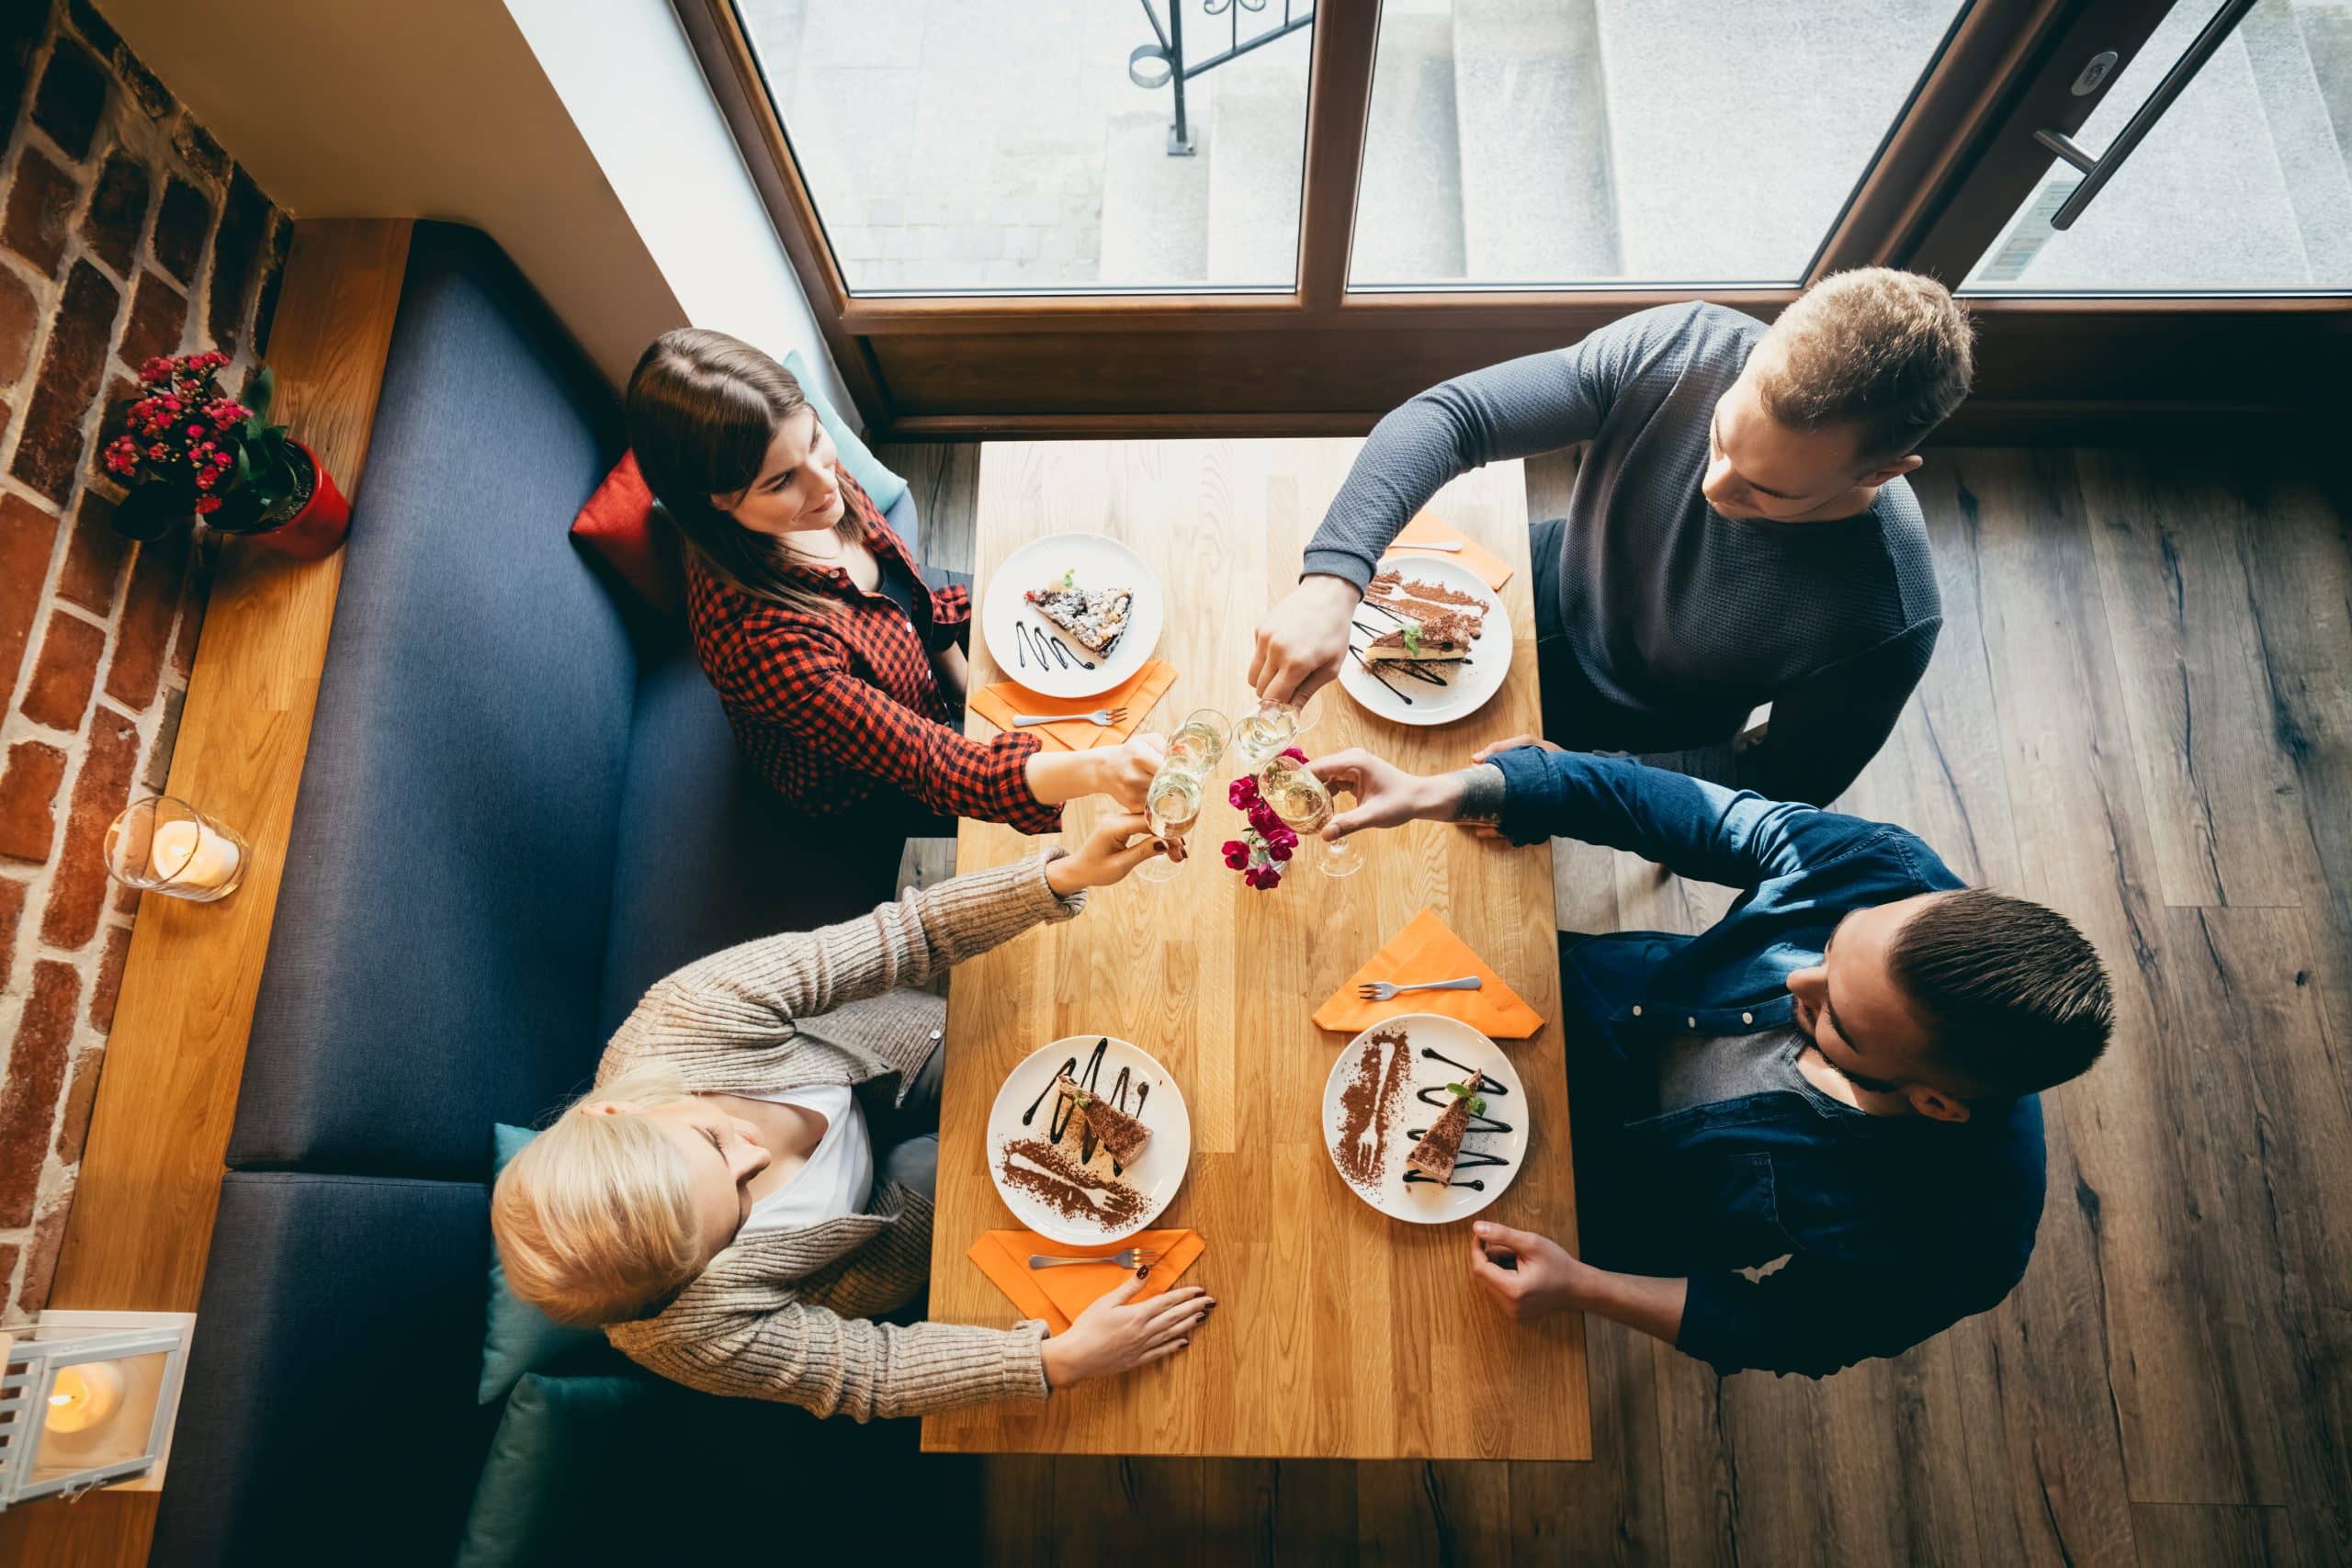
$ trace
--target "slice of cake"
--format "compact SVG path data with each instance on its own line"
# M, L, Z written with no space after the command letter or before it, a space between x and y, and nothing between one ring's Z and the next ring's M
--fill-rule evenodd
M1484 1107L1477 1095L1483 1085L1483 1075L1475 1072L1466 1085L1448 1085L1455 1098L1407 1156L1406 1166L1437 1183L1450 1182L1472 1114Z
M1445 614L1419 624L1410 624L1371 639L1363 656L1369 660L1390 660L1427 663L1461 660L1470 653L1477 633L1474 624L1460 615Z
M1422 624L1452 614L1464 618L1473 637L1482 630L1487 604L1480 598L1440 583L1419 580L1405 580L1394 570L1376 574L1365 595L1368 603L1396 616Z
M1090 1133L1123 1166L1132 1166L1149 1142L1151 1132L1145 1124L1091 1091L1066 1074L1059 1077L1057 1087L1073 1103Z
M1043 616L1093 653L1108 656L1125 628L1133 593L1125 588L1082 589L1076 585L1074 570L1043 588L1026 592L1025 599Z

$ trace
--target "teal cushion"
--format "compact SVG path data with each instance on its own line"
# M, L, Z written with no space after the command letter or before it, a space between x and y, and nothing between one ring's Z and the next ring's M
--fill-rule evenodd
M487 1321L478 1398L484 1405L506 1397L526 1373L554 1368L588 1364L614 1357L601 1331L561 1325L510 1293L494 1244L490 1261ZM532 1130L500 1124L493 1126L493 1178L537 1134Z
M528 1372L516 1382L485 1461L457 1559L458 1568L510 1568L519 1564L560 1561L584 1548L590 1554L571 1561L614 1561L596 1550L614 1543L612 1509L645 1500L627 1496L628 1458L662 1438L648 1415L671 1401L668 1386L646 1376L549 1377Z
M844 467L867 493L880 512L888 513L909 491L907 480L883 466L861 439L854 425L842 417L823 396L805 360L797 349L787 352L782 363L798 382L816 411L820 420L832 436Z

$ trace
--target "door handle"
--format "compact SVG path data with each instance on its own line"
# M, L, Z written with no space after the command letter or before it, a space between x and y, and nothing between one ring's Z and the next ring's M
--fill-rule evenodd
M2082 173L2084 177L2050 220L2052 230L2069 229L2255 5L2258 0L2226 0L2115 137L2103 154L2092 155L2064 131L2046 128L2033 132L2035 141Z

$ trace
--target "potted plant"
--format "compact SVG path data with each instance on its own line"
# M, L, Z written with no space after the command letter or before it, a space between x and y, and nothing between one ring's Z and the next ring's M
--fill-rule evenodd
M266 547L297 558L321 558L340 546L347 533L350 507L313 453L267 419L274 390L273 374L264 367L253 381L251 409L225 394L218 381L229 357L216 351L145 362L138 393L115 406L109 426L118 432L102 453L105 468L130 492L113 513L114 527L130 537L149 541L200 519L212 531L252 536Z

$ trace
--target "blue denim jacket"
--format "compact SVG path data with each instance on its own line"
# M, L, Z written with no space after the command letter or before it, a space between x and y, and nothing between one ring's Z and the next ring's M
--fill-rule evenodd
M1599 1265L1690 1279L1678 1348L1725 1372L1750 1367L1821 1376L1869 1357L1893 1355L2002 1300L2024 1272L2044 1199L2045 1156L2038 1097L1976 1108L1968 1122L1868 1115L1806 1085L1627 1120L1606 1106L1578 1105L1578 1138L1592 1121L1610 1146L1579 1162L1607 1179L1587 1197L1587 1257ZM1742 890L1726 917L1698 936L1634 931L1563 940L1563 989L1579 1094L1654 1071L1658 1043L1678 1033L1736 1034L1789 1025L1794 1006L1785 978L1819 960L1832 929L1848 911L1963 885L1917 837L1893 826L1762 797L1626 761L1525 748L1495 758L1508 784L1500 828L1516 843L1562 835L1635 852L1681 875ZM1787 1265L1755 1280L1738 1272L1786 1255Z

